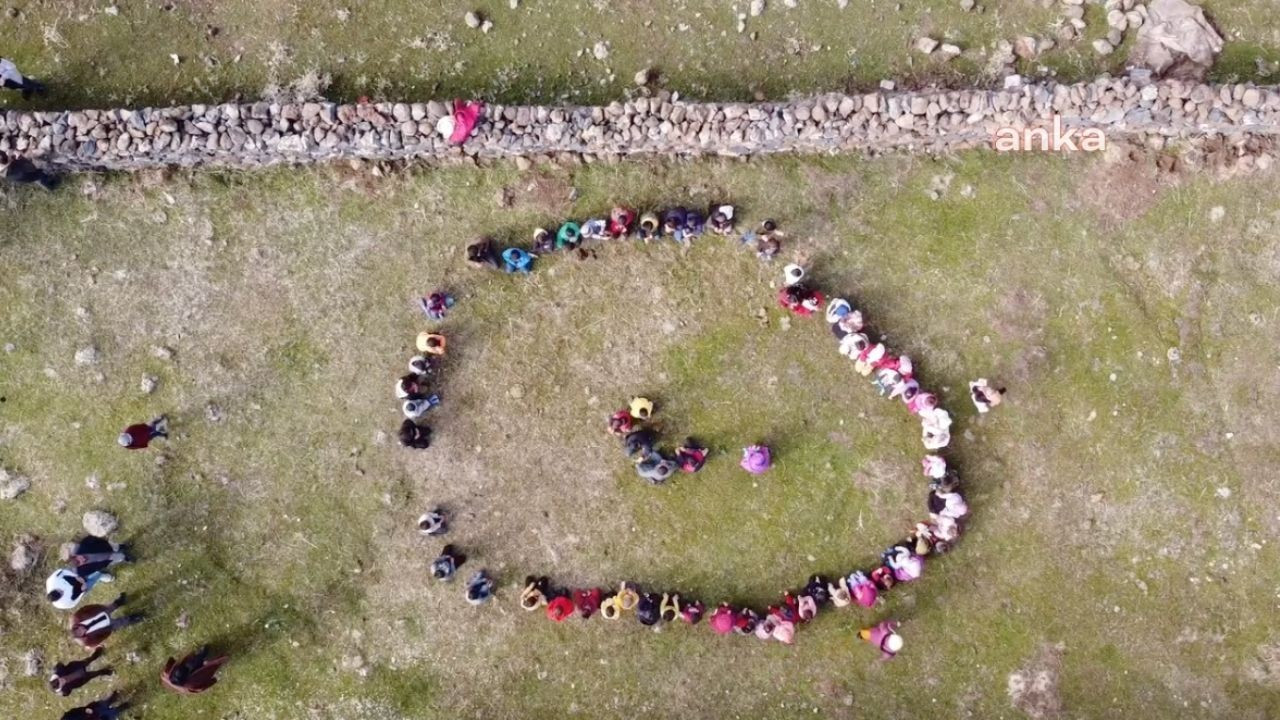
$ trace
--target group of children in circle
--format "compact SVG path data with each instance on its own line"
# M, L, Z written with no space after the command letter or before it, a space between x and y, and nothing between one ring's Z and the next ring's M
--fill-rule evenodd
M761 639L792 644L798 626L811 620L825 607L874 606L882 595L898 584L917 580L923 573L926 558L947 552L959 538L969 508L960 490L958 476L943 457L931 451L922 461L922 470L929 481L928 520L920 522L907 537L884 550L877 565L834 577L815 574L801 590L783 592L780 602L762 611L722 602L710 612L708 623L717 634L752 635ZM806 285L804 268L794 264L786 266L778 304L801 317L822 313L838 343L839 353L853 361L855 372L869 379L880 396L901 400L908 410L921 419L923 445L934 452L949 445L951 416L939 406L937 396L921 388L909 357L893 351L867 334L862 313L843 297L827 302L821 292ZM528 577L519 600L525 610L544 608L549 619L559 622L575 616L586 619L598 614L614 620L633 610L639 623L652 626L664 621L697 624L707 611L703 604L674 592L648 592L624 582L614 592L595 588L575 589L554 587L547 577ZM633 423L647 421L654 408L646 398L635 398L628 408L617 411L610 419L610 431L623 437L627 455L638 459L637 472L652 482L661 482L682 466L680 451L670 458L653 450L655 435L648 428L635 428ZM885 659L894 656L904 645L895 621L888 620L860 631L859 636L879 649ZM744 449L741 466L753 475L766 472L773 462L767 445L754 445ZM971 396L982 413L999 403L1003 390L991 389L984 379L971 384ZM690 470L700 469L707 456L701 448Z
M541 227L534 229L531 246L527 248L514 246L501 248L492 239L482 238L467 246L467 261L474 266L500 270L510 273L530 274L537 258L557 252L579 251L581 257L589 256L586 243L610 240L639 239L647 243L669 239L680 245L688 245L696 238L708 233L728 237L735 231L735 206L728 204L715 204L707 212L678 206L659 212L648 211L640 214L626 206L614 206L606 218L591 218L584 221L566 220L553 230ZM744 232L739 239L743 244L752 245L761 260L770 260L780 252L782 237L774 220L765 220L759 231Z
M921 422L922 441L928 453L921 464L929 483L928 520L917 523L911 535L884 550L877 565L832 578L815 574L801 590L784 592L780 602L762 612L724 602L711 610L707 623L719 634L750 635L792 644L796 629L826 607L874 607L881 595L900 583L920 578L927 558L947 552L959 538L968 509L957 474L937 452L950 444L951 416L916 379L910 357L895 352L866 332L863 315L844 297L827 302L822 292L808 286L804 268L792 263L784 268L778 304L802 318L822 313L838 343L838 352L853 362L855 372L869 379L880 396L900 400ZM660 214L615 207L606 219L564 222L554 233L541 227L535 230L532 250L512 246L501 250L485 237L467 246L467 259L472 265L520 273L531 272L535 258L550 252L580 250L586 241L637 237L647 242L665 238L684 244L706 232L727 236L734 232L735 210L732 205L715 205L707 215L677 206ZM632 611L644 626L667 622L699 623L706 612L704 604L672 592L647 592L623 581L614 592L596 588L558 588L547 577L529 576L520 595L520 606L531 611L543 608L549 618L560 623L572 617L617 619ZM651 483L663 484L678 471L696 473L704 466L709 451L690 437L671 454L658 449L658 435L650 425L655 405L647 398L637 397L609 418L609 432L622 439L625 454L634 461L637 474ZM400 438L423 432L417 418L440 402L434 395L426 396L423 383L444 350L444 336L424 332L417 341L422 354L411 360L411 375L401 379L397 391L405 401L406 425ZM896 622L890 620L860 631L861 638L877 646L887 659L903 647ZM771 260L781 248L781 235L770 219L756 232L742 233L741 243L753 244L760 259ZM448 544L431 564L432 576L449 581L467 558ZM763 474L773 465L769 447L754 444L744 449L740 464L748 473ZM480 605L493 597L494 581L481 569L467 582L467 602ZM970 384L971 398L981 413L1000 403L1004 391L980 380ZM419 531L431 536L443 534L447 527L442 510L431 511L419 519ZM454 300L439 291L423 300L423 308L432 319L440 319Z

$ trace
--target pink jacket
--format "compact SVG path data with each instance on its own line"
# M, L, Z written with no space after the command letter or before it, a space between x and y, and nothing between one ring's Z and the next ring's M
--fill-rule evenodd
M893 620L886 620L871 628L867 641L881 650L883 659L888 659L894 657L896 653L888 651L885 647L885 642L888 637L894 634L900 623Z

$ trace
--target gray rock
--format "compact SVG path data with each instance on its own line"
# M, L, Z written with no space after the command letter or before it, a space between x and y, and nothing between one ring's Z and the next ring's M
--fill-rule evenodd
M30 488L30 481L25 477L11 473L7 470L0 468L0 500L15 500Z
M140 391L144 394L151 394L156 390L158 382L154 376L148 375L143 375L140 382Z
M467 27L474 29L480 28L482 24L481 16L476 11L468 11L464 16L464 21Z
M35 677L40 675L44 661L44 657L41 651L37 649L30 649L23 654L21 660L24 676L29 677Z
M76 365L83 366L96 365L99 361L99 352L95 346L86 346L76 351L74 355L74 361Z
M117 518L109 512L98 510L86 511L82 518L82 523L86 532L97 537L107 537L118 528L119 524Z
M35 539L28 535L23 535L17 539L10 555L9 561L10 567L14 572L23 573L31 569L36 563L38 554L35 545Z

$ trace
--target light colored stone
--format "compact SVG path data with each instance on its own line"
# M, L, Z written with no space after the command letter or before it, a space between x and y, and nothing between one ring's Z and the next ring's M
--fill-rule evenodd
M99 360L99 354L96 346L86 346L76 351L74 355L74 361L76 365L83 366L88 366L97 364Z
M759 17L765 9L766 4L764 0L751 0L749 7L749 15L752 17Z
M37 552L34 546L35 539L28 535L23 535L16 540L9 558L9 565L14 572L23 573L34 567L37 559Z
M82 523L86 532L97 537L107 537L119 527L118 519L110 513L102 510L91 510L83 514Z
M467 27L474 29L480 28L482 21L480 15L474 11L467 11L464 16L464 21Z
M154 376L145 375L141 378L140 385L140 391L145 394L151 394L156 390L158 382Z
M915 49L922 54L929 55L938 47L939 43L938 41L926 36L918 39L915 43Z
M599 41L593 47L592 54L597 60L604 61L609 57L610 53L609 44L603 41Z
M30 488L30 481L25 477L11 473L0 467L0 500L15 500Z
M1092 44L1094 51L1098 54L1104 56L1111 55L1114 51L1114 47L1111 42L1105 39L1097 39Z

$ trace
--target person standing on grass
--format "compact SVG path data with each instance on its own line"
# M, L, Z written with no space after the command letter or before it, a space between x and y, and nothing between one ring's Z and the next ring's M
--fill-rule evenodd
M20 156L15 156L4 152L0 152L0 174L7 180L16 184L26 184L35 183L50 191L56 189L60 183L60 179L56 176L39 168L30 159Z
M210 650L208 646L204 646L178 661L169 657L161 673L162 684L174 691L183 694L199 694L209 689L217 682L216 673L229 659L224 655L209 660Z
M31 78L24 76L13 61L7 58L0 58L0 87L21 91L23 99L29 99L33 94L44 95L48 92L45 85Z
M130 425L118 436L118 444L126 449L135 450L147 448L151 440L158 438L168 438L167 418L163 415L147 423Z
M109 697L97 700L87 705L69 710L63 714L61 720L118 720L121 714L129 708L129 703L118 703L119 693L114 691Z
M91 650L99 648L110 636L114 631L140 622L145 618L141 613L113 619L112 614L127 602L126 596L121 593L111 605L88 605L72 614L69 620L69 628L74 639L83 647Z
M896 631L900 623L893 620L886 620L872 627L860 630L858 634L860 638L878 648L881 652L881 660L891 660L903 647L903 639Z
M64 664L58 662L54 667L53 672L48 681L50 689L62 697L67 697L72 692L97 677L109 676L113 674L112 668L108 667L95 671L90 670L90 666L101 657L104 651L100 646L87 658Z

